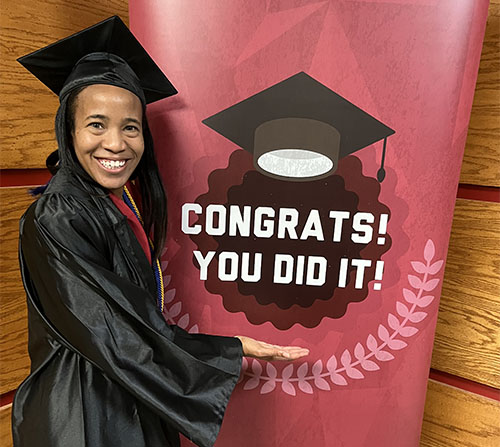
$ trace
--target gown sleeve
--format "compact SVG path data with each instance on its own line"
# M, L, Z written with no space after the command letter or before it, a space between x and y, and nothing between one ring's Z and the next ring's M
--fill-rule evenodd
M156 298L130 280L114 272L106 252L109 248L105 228L96 216L80 201L70 196L51 194L42 198L25 215L21 233L21 255L29 271L38 301L43 313L66 343L139 400L148 406L168 424L201 446L211 446L215 442L230 395L239 377L242 353L241 343L237 338L188 333L177 326L169 326L154 305Z

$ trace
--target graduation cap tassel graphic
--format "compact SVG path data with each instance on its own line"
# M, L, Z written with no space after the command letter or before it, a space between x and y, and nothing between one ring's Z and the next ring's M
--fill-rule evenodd
M266 176L289 181L310 181L329 176L336 170L340 159L384 139L381 167L376 175L380 183L385 177L384 165L387 137L396 132L305 73L301 72L204 120L203 123L247 151L253 154L255 168Z
M388 137L384 138L383 149L381 162L381 166L377 173L377 178L379 182L382 182L384 180L386 173L384 167L385 158L386 152L387 138Z

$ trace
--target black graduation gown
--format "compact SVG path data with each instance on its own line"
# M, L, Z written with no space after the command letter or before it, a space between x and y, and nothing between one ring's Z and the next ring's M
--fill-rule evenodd
M242 353L241 343L237 338L188 333L180 328L168 325L156 307L156 285L150 264L126 220L101 189L62 169L53 179L45 193L27 210L20 223L20 260L22 276L28 299L29 349L31 360L31 374L20 386L15 396L12 414L14 447L97 447L102 446L153 447L178 446L180 432L200 446L211 446L215 442L229 397L239 377Z

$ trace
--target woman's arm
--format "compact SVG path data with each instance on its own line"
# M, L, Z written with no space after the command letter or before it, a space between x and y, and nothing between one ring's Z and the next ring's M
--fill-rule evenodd
M155 307L155 298L125 275L119 275L112 270L106 252L108 245L103 227L92 208L70 196L51 194L40 199L38 204L30 209L21 223L21 261L29 273L29 280L26 284L27 292L37 302L45 317L56 330L59 338L76 353L80 355L161 417L173 428L189 436L200 446L212 445L218 432L229 397L239 377L242 352L241 342L233 337L221 337L198 334L189 334L167 325L161 314ZM134 266L121 266L133 272Z

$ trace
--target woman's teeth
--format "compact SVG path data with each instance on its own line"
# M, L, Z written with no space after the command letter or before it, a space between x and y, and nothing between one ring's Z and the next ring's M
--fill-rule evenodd
M120 168L124 166L126 162L125 160L109 160L99 159L99 163L103 166L108 169L116 169Z

